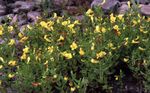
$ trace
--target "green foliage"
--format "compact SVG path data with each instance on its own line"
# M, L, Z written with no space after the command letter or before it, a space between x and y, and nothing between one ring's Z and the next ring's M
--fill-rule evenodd
M123 87L123 83L122 79L127 75L126 70L123 69L124 65L121 65L117 74L115 69L119 64L123 64L127 66L129 70L131 70L133 77L142 82L145 87L145 91L148 90L150 80L149 77L150 45L149 30L150 24L150 19L143 17L136 13L116 16L112 14L108 17L103 17L105 16L95 9L95 12L89 9L84 15L84 19L80 21L73 18L60 17L55 14L52 18L48 20L44 20L40 19L35 25L27 25L21 33L15 26L13 27L4 25L0 27L0 36L4 41L4 43L0 44L0 66L0 70L2 73L2 77L0 77L3 86L6 85L15 87L20 93L26 92L47 93L53 93L57 92L66 93L74 92L79 93L85 93L89 90L90 91L96 88L106 90L109 92L112 91L113 85L109 83L112 80L119 83Z

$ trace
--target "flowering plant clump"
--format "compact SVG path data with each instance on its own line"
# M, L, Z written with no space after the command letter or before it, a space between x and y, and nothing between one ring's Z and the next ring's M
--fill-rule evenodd
M150 84L149 74L150 58L150 19L142 16L136 13L123 15L116 15L112 14L108 17L103 18L103 15L90 9L85 13L84 19L80 21L75 19L62 16L63 17L55 15L50 19L40 19L36 24L32 25L28 25L20 32L16 26L12 26L0 25L0 39L4 42L1 42L0 47L0 85L4 87L12 87L16 89L21 93L72 93L70 92L79 93L91 93L95 91L105 90L109 93L113 90L113 86L112 79L118 84L123 87L126 86L120 82L123 82L124 78L131 74L133 78L140 81L144 85L144 89L148 91Z

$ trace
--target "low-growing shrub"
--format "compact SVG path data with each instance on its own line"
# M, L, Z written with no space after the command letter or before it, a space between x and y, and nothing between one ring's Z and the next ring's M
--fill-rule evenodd
M0 48L0 76L1 74L0 81L1 86L6 87L10 87L14 88L21 93L68 93L72 92L77 93L97 93L101 91L110 93L114 88L114 82L118 83L120 89L124 89L125 85L123 82L131 77L138 81L135 83L139 83L145 91L149 91L150 83L149 75L150 57L150 34L149 30L150 24L150 19L142 16L136 13L129 13L125 15L116 15L112 14L109 16L105 16L101 13L90 9L84 14L84 19L80 21L73 18L60 17L55 14L51 19L41 19L34 25L28 25L20 32L16 26L8 26L4 24L0 26L0 37L1 41Z

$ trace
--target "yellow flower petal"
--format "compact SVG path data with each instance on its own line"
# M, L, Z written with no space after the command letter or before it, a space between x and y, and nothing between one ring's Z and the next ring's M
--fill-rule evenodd
M63 56L67 59L71 59L72 58L72 54L65 51L65 52L60 53L63 55L61 56Z
M85 53L82 48L80 48L79 53L82 57Z
M11 66L16 66L17 65L16 61L12 60L8 62L8 65Z
M100 61L94 60L96 59L91 59L91 63L94 63L95 64L99 62Z
M106 52L105 51L101 51L95 55L97 56L96 57L97 59L102 58L106 55Z
M10 39L10 43L9 41L8 45L14 45L15 44L15 40L14 39Z
M77 45L74 41L70 46L71 50L73 50L77 49L78 46Z

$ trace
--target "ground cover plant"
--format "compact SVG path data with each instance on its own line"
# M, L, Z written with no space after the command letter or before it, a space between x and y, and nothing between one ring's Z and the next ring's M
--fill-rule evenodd
M110 93L115 92L116 89L119 89L120 93L124 93L125 89L130 87L126 85L127 80L128 82L135 81L133 86L137 86L135 91L141 91L137 93L145 92L145 93L150 91L150 78L149 74L150 70L150 34L149 30L150 26L150 18L142 16L136 12L131 11L124 15L116 15L112 13L108 16L104 16L101 9L93 9L95 10L89 9L85 14L83 20L77 20L73 18L65 16L58 16L55 12L52 18L48 19L44 19L40 18L34 25L28 25L20 32L16 25L10 26L6 24L0 26L0 37L2 41L0 45L0 86L1 91L5 93L5 88L9 87L16 90L20 93L87 93Z

